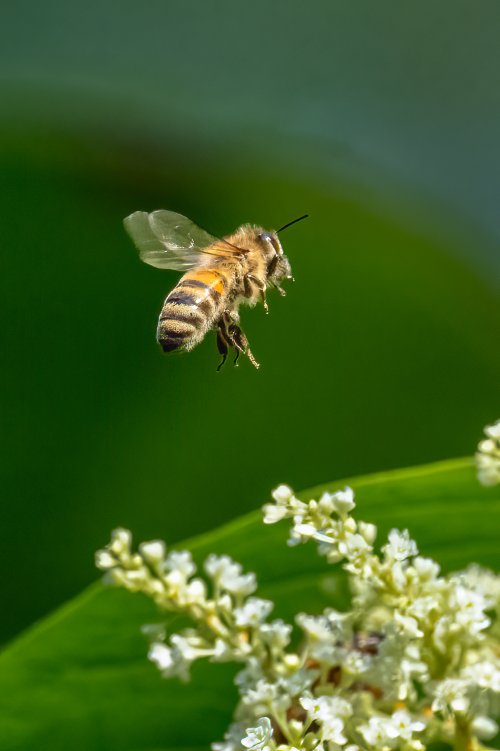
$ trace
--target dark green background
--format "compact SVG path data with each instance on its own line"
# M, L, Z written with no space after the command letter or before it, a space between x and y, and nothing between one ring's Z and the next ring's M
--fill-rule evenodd
M472 453L484 424L500 417L499 269L500 88L498 84L500 11L496 2L395 3L391 2L235 2L57 3L5 3L0 11L1 185L0 239L2 251L2 537L1 638L7 638L94 579L93 551L107 540L110 526L127 525L141 538L161 535L172 541L206 530L265 501L272 486L285 480L300 489L342 476ZM262 370L255 372L247 362L219 373L213 336L186 358L163 358L154 339L158 310L178 276L141 265L120 223L131 210L163 208L184 212L216 235L231 231L244 220L275 228L307 210L312 217L282 237L297 280L285 300L271 295L269 317L260 309L243 312L243 323Z

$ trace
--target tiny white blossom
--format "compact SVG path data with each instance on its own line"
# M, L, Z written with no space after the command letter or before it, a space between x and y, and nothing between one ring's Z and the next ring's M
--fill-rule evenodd
M246 596L254 592L256 588L256 583L255 574L251 573L246 574L242 574L242 568L240 564L236 563L228 556L223 555L219 556L212 554L205 560L205 569L208 575L213 578L215 584L230 593L243 596Z
M263 520L265 524L273 524L278 522L285 518L287 515L288 510L286 506L283 506L275 504L265 504L263 507L264 515Z
M332 624L329 618L325 615L315 616L299 613L295 619L297 623L310 640L320 642L330 641L335 637L332 629Z
M453 600L457 608L456 618L456 622L467 629L473 636L486 628L490 625L490 621L484 612L487 606L486 602L482 595L464 587L460 586L455 587Z
M495 424L485 427L484 430L485 434L490 438L497 441L500 441L500 419Z
M96 552L95 557L95 563L98 568L105 571L111 568L116 565L116 559L107 549L103 549Z
M275 503L265 504L263 507L265 524L272 524L280 521L288 515L290 515L306 508L306 505L300 501L295 497L292 489L286 485L280 485L271 494Z
M340 746L344 745L347 741L344 731L344 719L348 718L352 713L352 706L345 700L337 697L323 696L318 697L303 697L300 701L301 705L308 713L311 719L318 721L321 726L321 735L323 739Z
M500 484L500 420L493 425L485 427L484 432L488 438L479 443L476 455L476 464L478 471L478 478L481 483L486 486L490 486Z
M234 610L234 614L236 625L240 627L254 627L266 619L272 610L273 608L273 602L254 597L250 597L243 606Z
M241 744L248 749L265 749L272 737L273 733L271 722L268 717L263 717L258 720L256 727L246 728L246 736L241 740Z
M344 490L338 491L331 496L331 500L334 508L340 515L345 515L355 508L354 491L348 485Z
M174 661L171 648L162 643L153 643L150 648L148 653L148 657L161 671L166 670L168 671L173 665Z
M271 496L277 503L282 504L288 504L294 496L293 490L289 486L282 484L272 491Z
M489 570L475 564L471 564L463 571L459 575L460 580L465 587L482 595L488 608L493 608L497 605L500 606L500 576Z
M359 532L365 540L369 545L373 545L375 541L377 533L377 529L376 525L369 523L364 522L360 521L358 525Z
M343 650L341 657L342 673L347 676L356 677L361 677L369 668L372 658L370 655L363 654L354 650Z
M347 742L347 738L344 734L344 723L340 718L332 716L320 717L318 718L321 723L321 732L322 738L330 743L338 746L342 746Z
M257 587L255 574L250 572L246 574L226 580L224 583L224 587L233 594L245 597L254 592Z
M483 689L489 689L500 694L500 665L496 666L492 660L478 662L469 666L462 672L463 677L474 683Z
M369 551L370 547L364 538L358 534L353 534L348 536L346 541L339 543L339 551L349 559L356 559Z
M418 551L416 544L409 536L407 529L401 532L396 529L392 529L389 533L388 538L388 542L382 549L389 560L402 561L417 555Z
M436 579L439 575L440 567L436 562L431 559L419 556L416 556L412 563L413 567L416 571L421 581L431 581Z
M129 552L132 540L132 536L129 530L122 528L115 528L111 534L111 541L108 548L118 557L125 553Z
M139 545L139 551L147 563L154 565L159 564L164 558L166 550L166 547L164 542L160 540L153 540L155 541L144 542Z
M193 575L196 571L196 567L192 559L191 553L188 551L172 551L168 556L165 562L165 569L178 572L183 579L186 579Z
M440 608L440 604L436 597L430 595L428 596L418 597L413 600L407 609L407 614L418 621L425 621L433 611L438 612ZM421 632L417 635L422 636Z
M456 712L463 713L467 711L469 706L469 701L467 697L467 682L463 680L450 678L444 680L438 684L435 690L432 708L433 712Z
M476 461L478 469L478 478L481 484L488 486L492 486L500 484L500 457L495 456L495 454L490 455L486 452L482 453L476 454Z
M348 535L346 540L338 543L338 550L341 555L346 558L348 562L345 566L346 570L352 573L359 573L371 551L371 547L361 535L356 533Z
M323 716L331 715L345 720L353 715L353 709L351 703L341 697L331 696L322 696L318 697L307 696L300 698L300 703L304 709L317 719Z
M189 680L189 669L191 661L186 659L184 655L179 650L174 647L169 647L161 642L156 642L151 644L148 654L148 658L153 662L160 671L163 677L167 678L177 676L183 681Z
M425 722L418 720L413 720L409 712L403 710L399 710L392 714L391 720L394 727L397 732L397 737L398 737L404 740L410 740L415 732L420 732L424 730L426 726Z
M284 649L289 644L292 631L291 625L284 623L280 618L268 624L265 623L260 626L259 632L262 639L271 649L280 650Z
M328 516L331 515L334 510L333 495L326 491L325 491L320 498L318 502L318 509L322 515Z
M392 741L398 737L398 732L393 723L392 718L380 716L374 716L369 719L367 724L361 725L359 729L367 743L374 748L381 748L385 746L392 745Z
M225 577L231 576L231 577L239 575L241 571L241 566L233 561L230 557L225 555L219 556L212 554L206 558L204 566L206 573L217 583Z
M295 653L290 654L286 654L283 659L283 663L287 670L295 674L298 674L298 669L301 664L301 659L299 655ZM290 633L292 629L290 626Z
M490 718L482 716L476 716L472 722L472 729L476 736L483 740L489 740L497 735L499 729L497 723Z
M296 534L302 537L312 537L316 538L318 532L316 528L313 524L309 523L298 523L294 525L294 530ZM331 538L327 537L326 541L331 543Z
M196 578L190 581L186 586L185 591L185 598L187 603L193 604L198 603L202 603L206 598L206 586L204 581L200 579Z
M246 694L243 698L243 703L247 705L253 705L254 712L259 713L263 713L271 710L274 712L285 712L291 704L291 698L286 689L286 683L281 680L271 684L267 679L259 679L254 689L248 689Z

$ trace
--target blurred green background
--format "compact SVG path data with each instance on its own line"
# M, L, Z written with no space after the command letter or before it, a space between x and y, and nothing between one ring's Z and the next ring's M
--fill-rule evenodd
M0 12L0 96L2 372L1 640L5 640L95 579L93 551L107 541L110 527L126 524L142 539L160 535L172 542L210 528L266 501L271 486L285 481L300 489L343 476L472 453L484 425L500 416L500 261L499 248L500 8L494 0L393 3L388 0L255 2L130 2L33 2L3 3ZM156 320L164 298L179 276L142 265L122 227L122 218L134 210L166 208L184 213L215 234L228 233L245 220L274 228L307 211L311 217L282 236L296 279L285 299L271 295L269 317L260 309L243 311L243 324L261 368L257 373L246 360L217 374L218 357L213 335L187 357L165 358L155 343Z

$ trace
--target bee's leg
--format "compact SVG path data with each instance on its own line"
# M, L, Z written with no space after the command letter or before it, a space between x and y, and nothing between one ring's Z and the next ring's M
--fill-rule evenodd
M231 338L231 342L236 349L247 356L257 370L260 366L258 362L257 362L252 353L247 339L245 335L239 327L235 324L231 324L228 331Z
M279 257L278 255L275 255L271 261L268 267L268 276L272 278L272 275L276 269L278 263ZM281 296L286 296L286 291L281 288L278 284L274 283L274 287L275 286L279 292ZM287 277L292 279L294 282L293 277Z
M226 360L228 352L228 343L224 334L221 326L217 331L217 347L219 352L222 356L222 359L220 363L217 368L217 372L219 372Z
M261 296L261 300L266 313L266 315L269 311L268 305L266 299L266 283L262 280L254 275L249 273L244 278L245 295L250 298L252 295L251 283L253 282L260 292Z
M276 269L278 262L279 258L279 254L276 254L269 263L267 272L268 276L272 276L272 275Z
M255 359L250 349L248 341L238 324L239 318L235 312L226 309L222 316L219 325L219 330L227 342L228 346L232 347L237 350L237 355L235 359L235 364L239 356L239 352L245 354L256 368L261 367Z
M268 277L272 277L273 274L276 269L278 262L279 256L276 254L271 261L268 267L267 273ZM286 296L286 291L282 289L279 285L274 283L274 285L282 296ZM294 277L290 275L287 278L294 282L295 281Z
M232 325L238 325L240 321L237 311L227 309L223 311L220 321L218 325L223 331L227 339L229 339L229 330Z
M235 359L234 357L233 365L236 367L238 366L238 360L241 353L241 352L238 348L236 351Z

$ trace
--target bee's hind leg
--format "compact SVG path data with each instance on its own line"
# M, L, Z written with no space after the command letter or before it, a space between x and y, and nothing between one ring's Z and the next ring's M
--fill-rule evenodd
M219 372L224 364L227 358L228 350L228 343L223 331L221 327L217 331L217 346L219 353L222 355L222 359L217 368L217 372Z
M237 350L237 354L235 360L236 363L240 353L245 354L257 370L261 366L253 356L247 338L237 323L238 319L235 315L228 311L226 311L221 320L219 329L226 340L228 345Z
M236 324L232 324L229 329L229 333L234 347L238 350L238 353L242 353L246 355L254 367L257 369L261 366L256 360L252 353L247 339L244 333ZM236 364L237 356L235 362Z

